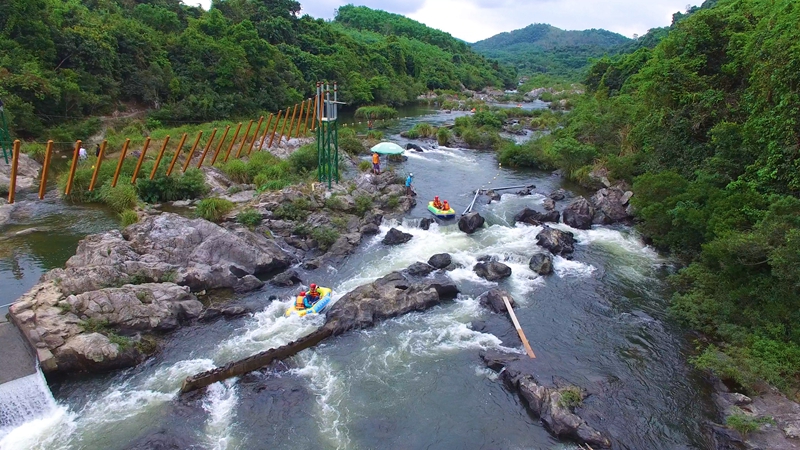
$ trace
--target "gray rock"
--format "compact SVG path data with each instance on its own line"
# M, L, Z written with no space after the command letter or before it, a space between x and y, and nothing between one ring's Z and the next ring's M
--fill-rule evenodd
M515 222L527 223L533 225L539 225L544 222L559 222L560 213L557 211L550 211L546 213L542 213L529 208L525 208L515 216Z
M434 219L428 218L422 218L420 222L420 228L424 230L429 230L431 224L435 223Z
M364 235L376 235L380 233L380 229L379 226L374 224L375 223L367 223L361 227L360 232Z
M558 201L562 200L566 198L567 192L563 189L559 189L549 194L549 198L553 200Z
M555 208L555 203L552 199L548 198L547 198L543 200L543 206L545 210L549 211L553 211Z
M490 190L485 193L485 195L489 198L489 202L494 201L500 201L502 197L501 194L497 193L496 191Z
M385 245L397 245L402 244L411 240L413 235L406 233L400 231L395 228L391 228L387 233L382 242Z
M26 154L20 152L17 169L16 186L15 192L19 193L36 189L39 185L39 172L42 165L31 158ZM0 186L10 187L11 158L9 156L9 163L5 165L5 160L0 166Z
M607 225L629 220L631 218L627 210L627 205L630 198L627 193L632 193L624 191L618 187L600 189L591 199L592 204L595 210L593 217L593 223Z
M576 199L565 208L563 212L563 222L571 227L579 229L588 229L591 227L595 213L595 209L584 197L580 197Z
M296 270L288 270L276 276L271 280L270 279L270 284L277 286L286 287L290 287L303 282Z
M547 253L535 253L531 258L529 262L529 268L540 275L545 275L553 273L553 263L552 256Z
M559 255L563 255L571 253L574 251L574 235L570 232L566 232L548 227L546 227L536 236L537 240L537 244L549 250L554 254Z
M473 234L480 228L485 224L485 220L480 214L476 212L472 212L465 215L461 216L458 222L458 226L461 231L468 234Z
M484 306L497 313L507 313L508 311L503 300L504 295L508 299L513 309L516 305L512 296L507 291L500 289L493 289L479 296L479 303Z
M511 275L512 271L510 267L502 263L494 261L489 262L480 262L475 265L473 269L477 275L489 281L498 281Z
M436 269L430 265L421 262L417 262L408 267L405 271L410 275L415 276L426 276Z
M452 261L451 255L447 253L442 253L440 254L435 254L428 260L428 264L433 267L437 269L444 269L451 265Z

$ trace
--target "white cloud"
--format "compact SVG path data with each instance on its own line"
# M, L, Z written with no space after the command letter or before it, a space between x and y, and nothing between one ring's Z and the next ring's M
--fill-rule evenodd
M562 29L575 30L602 28L631 37L635 34L643 35L651 28L669 25L673 13L685 10L687 5L686 0L513 0L309 0L301 1L302 13L331 20L337 7L351 3L405 15L427 25L447 32L458 38L471 42L481 40L502 32L523 28L533 23L547 23ZM183 0L187 4L200 4L207 9L211 0Z

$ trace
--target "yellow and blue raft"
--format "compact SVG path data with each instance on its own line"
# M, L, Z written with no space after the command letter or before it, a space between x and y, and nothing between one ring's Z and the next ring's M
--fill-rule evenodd
M440 218L446 219L455 218L455 212L451 207L447 210L442 210L437 208L433 205L433 201L428 202L428 210L436 216Z
M285 316L289 316L295 314L302 317L308 314L319 314L327 306L331 299L332 290L330 288L318 287L317 289L320 294L320 299L310 308L302 308L298 309L296 305L298 304L302 304L302 296L298 295L294 305L287 309Z

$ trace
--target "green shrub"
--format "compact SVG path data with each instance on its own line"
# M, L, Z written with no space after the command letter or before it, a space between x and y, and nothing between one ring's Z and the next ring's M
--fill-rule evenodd
M362 172L367 172L371 170L372 168L372 163L369 161L364 160L366 161L360 161L358 165L358 169Z
M401 132L401 136L402 136L409 139L418 139L420 136L419 132L415 129L413 128L409 130L402 133Z
M226 199L216 198L207 198L202 200L198 203L196 212L198 216L213 222L218 222L235 207L234 203Z
M394 195L391 195L387 201L387 207L391 209L396 209L399 205L399 200L398 196Z
M358 215L363 217L366 213L368 211L372 208L373 201L371 197L366 195L362 195L355 198L356 211Z
M88 319L80 321L78 325L85 331L90 333L97 332L106 332L109 328L109 322L106 320L100 320L92 318L88 318Z
M774 419L770 417L755 417L747 415L739 408L734 407L734 413L726 418L726 426L739 432L744 436L759 429L763 424L774 423Z
M355 119L378 120L383 120L397 118L399 113L393 108L383 105L379 105L377 106L364 106L357 109L355 113Z
M450 130L446 128L442 127L438 129L436 136L438 144L442 146L446 146L452 138L452 134Z
M384 133L381 131L373 130L369 130L367 134L367 138L370 139L377 140L379 141L384 139Z
M128 209L123 211L119 215L121 226L124 228L130 225L138 222L139 218L137 213L133 210Z
M27 154L31 158L40 163L40 164L44 162L46 150L46 145L38 143L31 143L23 142L20 147L20 152Z
M300 199L293 202L280 205L274 212L275 217L282 220L303 221L308 217L308 211L309 207L308 202Z
M199 169L195 168L189 169L184 174L178 174L174 173L168 177L165 174L166 168L160 167L158 170L154 179L150 181L149 177L139 178L136 184L136 188L140 198L146 202L151 203L155 203L198 198L206 194L210 189L205 183L205 174Z
M248 166L244 161L237 159L232 159L225 163L221 164L221 169L233 182L237 183L246 184L251 182L251 176L248 170Z
M342 210L345 206L343 201L339 198L334 195L325 200L325 207L329 209L334 211L338 211Z
M334 244L339 237L339 232L335 229L328 227L315 227L311 232L311 237L317 244L321 250L325 251L330 248L330 246Z
M293 230L293 234L300 237L306 237L311 235L312 231L311 227L304 223L296 226Z
M236 221L252 229L261 223L262 217L260 213L256 210L252 208L249 208L244 210L237 214Z
M367 149L357 136L355 130L352 128L344 128L339 131L338 142L339 149L350 155L356 156L365 153Z
M115 187L111 188L111 183L105 183L100 190L100 197L102 201L118 213L135 208L138 204L139 198L137 194L136 188L128 183L119 184Z
M429 124L424 122L420 122L420 123L415 124L411 131L416 131L417 135L423 137L432 137L436 132L436 128Z
M559 401L559 405L570 410L574 410L574 409L582 404L583 397L580 388L573 386L564 389L559 391L561 395Z
M318 159L316 143L311 143L301 147L291 154L288 160L291 167L296 174L304 174L316 170L318 165Z
M123 350L129 348L133 343L131 339L127 337L119 335L113 332L107 332L107 336L109 340L112 344L116 344L119 348Z

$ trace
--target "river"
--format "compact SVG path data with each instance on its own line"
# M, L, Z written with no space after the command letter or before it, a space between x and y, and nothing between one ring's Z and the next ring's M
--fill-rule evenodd
M166 337L163 350L138 367L110 374L50 381L55 401L34 420L0 435L0 449L103 449L164 448L231 449L422 449L544 449L573 448L554 439L480 361L480 350L499 349L520 352L521 347L507 348L497 336L473 330L471 322L493 318L475 300L485 290L498 285L478 278L471 269L479 256L494 255L514 269L511 277L498 283L518 302L517 315L536 353L537 375L541 380L560 379L582 387L593 394L583 401L589 410L603 413L599 428L607 431L618 448L707 448L699 424L714 414L707 383L685 363L689 347L681 330L667 319L665 277L672 267L628 228L600 227L585 231L556 226L575 233L578 243L572 259L555 258L555 274L540 278L527 267L540 227L513 224L513 215L524 207L540 204L545 196L504 194L501 201L475 207L487 220L486 228L468 237L451 220L423 230L416 226L420 218L429 217L425 200L439 194L460 213L469 205L474 188L532 183L544 194L565 186L552 174L499 168L493 153L443 147L422 153L407 152L408 161L389 165L400 173L414 172L418 205L399 222L384 222L380 235L368 239L343 265L302 273L302 279L333 287L335 300L351 289L439 252L448 252L464 267L450 273L463 292L454 302L385 322L372 329L344 334L269 370L211 386L206 392L182 397L176 394L185 376L289 342L310 332L322 323L322 318L283 317L293 290L268 288L234 300L259 312L245 317L186 327ZM98 209L62 208L59 213L36 213L53 221L53 243L36 251L30 237L19 237L17 259L41 268L62 264L80 236L109 227L107 215ZM406 143L396 133L421 120L434 124L451 122L455 114L434 113L421 118L403 119L385 131L392 141ZM379 242L392 225L415 236L408 244L387 248ZM23 276L20 285L33 283ZM10 270L0 265L4 277Z

